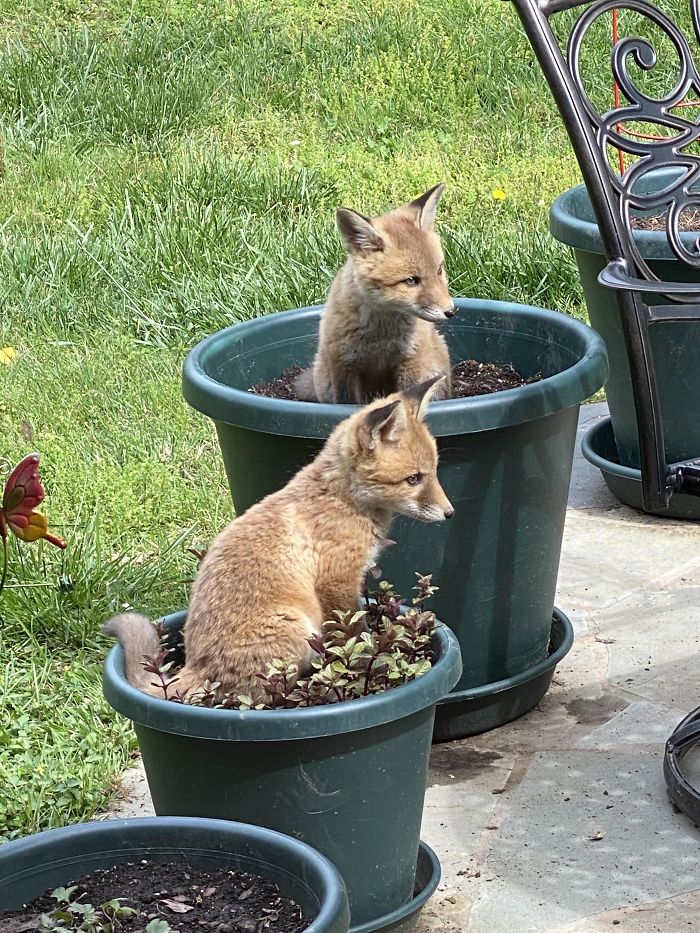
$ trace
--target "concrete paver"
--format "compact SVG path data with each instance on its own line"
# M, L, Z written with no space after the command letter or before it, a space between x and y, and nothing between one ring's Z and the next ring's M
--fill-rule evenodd
M700 830L674 811L667 798L661 765L664 742L676 723L700 701L700 524L653 519L620 505L607 490L599 473L576 452L556 603L573 621L577 638L570 653L558 667L549 693L531 713L493 732L433 748L422 835L441 857L442 882L418 921L416 933L673 933L700 928ZM127 771L121 800L106 817L152 813L142 769ZM579 434L607 413L603 404L583 407ZM686 772L700 781L699 752L686 760Z

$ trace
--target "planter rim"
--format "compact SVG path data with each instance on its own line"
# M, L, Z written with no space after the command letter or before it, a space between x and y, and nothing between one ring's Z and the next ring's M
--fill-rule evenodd
M518 322L524 314L545 325L552 343L567 336L578 349L579 359L567 369L529 385L481 396L437 402L430 405L427 423L435 436L451 436L499 428L535 419L581 403L601 387L608 375L607 353L602 338L589 326L563 313L515 303L476 299L454 298L454 304L465 314L473 316L474 324L457 326L518 334ZM313 403L262 397L221 383L208 370L208 362L229 343L233 347L247 336L269 334L267 345L274 342L274 326L292 317L317 318L322 304L267 315L233 325L204 339L187 354L183 366L183 395L189 404L215 421L265 433L308 438L326 438L331 429L360 406ZM500 317L497 324L478 320L479 312Z
M551 206L549 214L549 226L552 236L560 242L575 249L601 255L605 253L597 222L581 215L583 210L593 218L590 196L584 184L579 184L558 196ZM643 230L634 230L634 239L641 254L646 259L664 259L680 263L670 247L664 230ZM656 179L662 182L671 180L683 171L676 168L669 167L648 172L644 179L652 181ZM681 232L681 238L690 249L697 238L697 233L689 232Z
M285 741L323 737L371 728L404 718L435 704L452 689L460 677L462 668L461 652L458 640L448 627L440 623L435 632L437 659L429 671L413 681L382 693L336 704L292 710L256 710L244 711L212 709L176 703L146 694L129 684L123 673L123 653L119 644L114 644L104 664L103 691L107 702L115 709L136 723L164 732L197 738L227 741ZM166 627L176 628L184 622L186 610L166 617L163 622Z
M606 431L610 430L611 420L608 415L587 431L581 442L581 450L585 459L603 473L608 472L620 477L641 483L641 472L639 468L629 467L604 457L598 450L599 439Z
M310 881L323 890L319 911L307 929L307 933L323 933L329 929L337 929L338 921L349 917L345 884L337 868L327 857L303 841L264 827L222 819L166 816L97 821L44 831L7 843L0 848L0 861L12 867L35 860L42 865L46 862L46 846L51 846L65 863L77 863L87 842L92 856L100 851L93 845L104 839L107 848L110 838L124 833L135 835L134 848L141 848L140 838L153 836L153 842L142 847L155 849L178 847L207 850L207 845L199 836L203 833L229 844L229 849L221 848L217 851L236 854L235 845L249 843L262 846L270 851L268 864L273 865L276 854L291 856L310 874ZM26 867L4 875L1 880L6 885L28 872ZM172 843L164 843L157 835L158 831L172 833ZM188 833L195 835L194 842L188 843ZM262 861L259 871L264 872ZM255 867L245 869L255 872Z
M610 453L617 450L611 417L607 416L587 430L581 442L581 450L585 459L600 470L606 484L612 493L622 504L637 510L644 512L641 487L641 469L620 464L617 460L610 457ZM667 520L700 521L700 498L679 492L673 496L667 509L647 513Z

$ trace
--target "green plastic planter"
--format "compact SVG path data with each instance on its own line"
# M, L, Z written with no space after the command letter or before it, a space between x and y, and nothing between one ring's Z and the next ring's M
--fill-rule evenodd
M155 810L160 815L185 815L239 820L274 829L302 840L326 855L339 869L347 887L354 933L390 930L419 909L438 883L439 867L425 881L430 854L424 845L419 857L420 830L436 701L453 687L462 669L457 638L443 625L436 631L434 645L437 659L431 670L415 681L385 693L341 704L296 710L238 712L177 704L144 694L130 686L123 676L123 657L119 645L112 649L105 664L104 695L111 705L134 722ZM183 625L186 612L167 617L165 624L173 630ZM424 887L416 891L417 878L423 879Z
M609 489L622 502L640 511L644 511L642 496L641 470L620 464L610 417L603 419L592 427L583 438L581 447L584 458L600 470ZM700 520L700 505L696 497L684 494L674 494L667 509L659 513L662 517L686 520Z
M606 352L601 338L587 326L563 314L515 304L457 299L458 315L442 327L454 359L472 358L515 366L525 377L539 373L545 377L538 383L485 396L431 404L428 421L441 449L440 480L456 511L450 522L429 525L405 520L396 521L390 535L398 542L378 560L386 577L406 596L415 582L414 571L433 574L440 588L432 607L457 635L463 651L463 675L453 694L441 704L437 719L436 740L476 733L507 721L531 708L548 688L540 666L553 657L553 606L576 431L579 404L602 385L607 375ZM272 378L289 365L309 363L315 348L320 311L319 307L275 314L233 326L203 341L186 357L182 389L188 402L215 421L235 508L238 513L282 485L319 450L330 430L354 408L345 406L283 401L255 396L245 390L259 380ZM493 702L488 706L488 685L494 685ZM477 704L471 691L480 691Z
M600 285L597 278L606 264L601 238L585 186L581 185L562 194L553 204L550 213L550 229L556 240L573 247L591 323L604 338L610 359L610 375L606 388L616 448L610 461L638 471L640 466L638 437L629 368L614 290ZM700 452L700 420L697 416L697 401L700 397L700 344L697 327L690 323L668 323L649 329L663 420L666 458L671 463L698 456ZM639 230L633 234L642 255L655 273L665 280L700 282L700 272L687 266L673 256L664 231ZM610 483L611 470L605 469L603 473L612 491L624 502L636 508L641 508L641 485ZM648 191L659 190L678 174L678 169L667 169L647 174L640 188ZM700 500L696 499L694 508L680 507L679 516L700 518ZM659 296L651 295L646 297L652 305L664 301ZM689 244L693 243L697 234L682 234Z
M294 899L312 922L305 933L347 933L349 920L347 894L340 874L327 858L302 842L260 827L212 819L176 818L144 818L89 823L41 833L0 846L0 910L14 910L48 890L68 883L98 868L107 868L123 862L145 859L157 862L175 862L207 870L226 868L251 872L275 881L283 895Z

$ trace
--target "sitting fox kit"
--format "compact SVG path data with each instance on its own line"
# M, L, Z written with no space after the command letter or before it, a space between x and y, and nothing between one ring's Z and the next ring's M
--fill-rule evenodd
M297 398L322 402L362 404L438 376L444 377L436 397L451 397L451 369L447 344L434 325L452 317L455 311L447 281L440 239L434 229L437 208L445 186L441 183L417 199L374 219L346 208L337 210L336 220L349 257L331 285L320 326L318 347L313 366L298 377L296 387Z
M300 673L307 669L313 654L307 639L320 632L323 623L336 610L358 606L365 574L375 559L395 513L430 522L442 521L454 512L437 479L437 446L423 420L431 396L440 386L436 376L422 385L374 403L337 425L319 455L281 490L269 496L230 523L214 540L204 558L193 585L188 616L184 629L185 667L174 676L173 687L185 694L199 689L206 680L220 683L219 692L261 698L259 672L264 673L275 658L298 659ZM103 629L120 640L124 650L126 677L132 685L153 695L162 692L142 665L144 655L157 655L160 644L153 624L141 614L116 615Z

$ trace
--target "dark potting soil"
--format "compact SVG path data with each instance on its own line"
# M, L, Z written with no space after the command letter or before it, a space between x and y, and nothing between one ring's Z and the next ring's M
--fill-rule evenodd
M273 881L245 872L220 869L209 871L193 869L189 866L142 861L137 863L122 863L110 869L99 869L71 883L77 886L70 898L71 903L90 904L100 913L100 905L119 897L121 906L136 909L136 914L115 920L115 929L127 933L143 933L152 920L166 921L172 933L207 933L299 933L307 929L309 921L303 917L300 907L281 895ZM0 912L0 933L27 933L38 930L41 915L64 907L49 892L16 912ZM65 929L77 929L81 924L79 919L74 926L67 925ZM159 933L165 933L165 927L154 924Z
M519 387L540 381L542 377L540 373L528 378L524 377L510 365L502 366L493 363L465 360L454 365L452 370L453 398L462 398L488 394L508 389Z
M542 380L540 374L528 378L524 377L510 365L502 366L493 363L465 360L454 365L452 371L453 392L451 398L464 398L487 394L530 384ZM279 377L268 382L260 381L248 390L252 393L266 397L290 400L297 400L293 382L303 369L297 365L284 370Z
M665 231L667 226L666 217L666 213L657 215L637 217L632 217L631 222L633 229L647 230L652 231ZM679 225L679 230L683 232L700 232L700 210L686 210L681 213Z
M260 381L247 391L260 396L289 400L297 400L294 384L296 378L302 371L302 367L295 365L284 370L280 376L268 382Z

